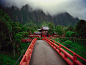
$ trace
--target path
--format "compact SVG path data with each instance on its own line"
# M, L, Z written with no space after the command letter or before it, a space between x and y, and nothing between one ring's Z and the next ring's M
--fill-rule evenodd
M35 46L33 52L32 57L30 61L30 65L67 65L67 64L60 56L49 44L44 41L40 40L37 40L35 44Z

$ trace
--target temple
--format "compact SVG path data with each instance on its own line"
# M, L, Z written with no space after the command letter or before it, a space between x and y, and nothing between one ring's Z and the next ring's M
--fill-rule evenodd
M29 34L29 38L34 37L40 37L38 38L45 37L59 37L59 34L58 36L56 32L55 32L51 35L48 34L49 27L47 26L42 26L42 28L41 29L37 29L38 32L34 32L34 34Z
M49 27L45 26L42 26L42 28L37 30L38 31L41 33L41 37L47 37L48 35L48 33Z
M49 27L47 26L43 26L41 27L43 28L39 29L36 30L40 32L34 32L34 34L30 34L29 37L40 37L38 38L44 37L48 37L49 36L48 33Z

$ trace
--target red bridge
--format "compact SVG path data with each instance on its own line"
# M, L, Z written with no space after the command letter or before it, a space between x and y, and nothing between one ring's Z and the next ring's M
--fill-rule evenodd
M29 46L26 51L24 55L23 56L22 60L20 61L20 65L82 65L84 64L80 62L77 58L79 58L85 62L86 62L86 59L85 59L77 54L66 47L57 42L46 37L45 37L41 40L37 40L37 38L34 38ZM66 50L65 52L65 49L72 53L74 55L70 55Z

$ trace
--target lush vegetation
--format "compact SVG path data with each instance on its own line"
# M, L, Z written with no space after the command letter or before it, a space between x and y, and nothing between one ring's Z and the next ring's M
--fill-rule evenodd
M21 39L27 37L28 37L28 34L30 33L27 32L28 28L24 26L17 22L12 22L12 21L8 15L7 16L7 12L6 14L3 10L0 9L0 65L11 65L15 63L19 57L20 55L28 44L24 43L21 43Z
M41 28L42 25L44 26L48 26L48 23L50 23L46 20L47 21L43 20L42 19L42 24L41 23L35 25L33 21L29 20L32 22L30 24L28 23L24 25L23 25L18 22L13 22L12 20L4 10L0 9L0 64L3 65L11 65L15 63L23 51L24 51L25 47L28 47L26 46L30 43L26 44L28 43L21 43L21 39L23 38L27 38L30 32L32 33L34 33L34 31L35 31L40 28ZM28 30L29 32L27 32ZM40 39L39 37L38 39ZM39 25L41 26L38 26Z
M55 38L55 40L65 46L76 53L86 59L86 55L85 54L86 54L86 43L85 42L86 42L86 30L85 29L86 28L86 21L85 20L80 20L77 25L75 27L72 27L71 26L65 29L64 33L65 32L65 38L60 37L60 38ZM57 26L58 28L56 29L59 35L63 33L61 32L62 31L62 29L60 25ZM83 52L83 53L80 52L72 48L73 47ZM79 57L78 60L80 60L82 63L85 63ZM72 53L65 49L68 53L70 53L71 55L74 55ZM59 32L61 33L59 34ZM66 45L67 43L68 45ZM71 48L70 46L72 46ZM67 46L70 45L70 46ZM85 53L85 54L82 54ZM66 32L65 31L66 31ZM59 42L60 41L60 42Z
M40 22L37 23L36 21L30 19L28 24L27 22L23 23L25 24L23 25L18 22L13 22L11 18L9 17L7 13L6 13L2 10L0 8L0 65L11 65L15 63L23 51L24 51L25 47L28 47L26 46L30 44L31 43L26 44L28 43L21 43L21 39L23 38L27 38L30 33L34 33L34 31L38 32L36 30L41 28L42 24L44 26L48 26L50 28L48 32L48 34L53 35L54 33L58 33L56 34L60 35L60 37L55 39L57 41L59 40L66 43L67 44L68 44L84 52L85 53L86 53L85 49L86 45L84 42L86 42L86 33L85 35L86 29L85 31L86 27L86 21L82 20L81 19L75 27L70 26L68 27L67 27L59 25L55 26L54 23L50 22L49 21L45 19ZM66 44L60 43L62 44L69 48L70 49L82 56L82 57L86 58L86 57L77 51L74 50L70 47L65 45ZM65 38L63 38L63 34L65 34ZM40 40L42 38L36 38ZM31 15L30 17L32 18ZM15 18L14 16L13 18ZM35 24L36 23L38 24ZM27 32L28 31L30 32Z
M17 52L16 54L15 52L15 57L13 57L13 53L12 50L6 51L6 49L4 50L0 50L0 65L12 65L13 64L14 65L18 59L20 55L18 56ZM19 54L22 54L25 49L30 43L26 44L28 43L21 43L19 46L18 51L19 49ZM19 65L19 62L16 64Z
M76 53L86 59L86 55L85 56L86 53L86 42L85 44L86 40L86 29L85 31L86 27L86 21L84 20L80 20L76 26L74 27L71 26L67 28L65 27L59 26L61 25L56 26L56 31L59 36L60 34L60 37L58 38L53 39L55 40L65 46L68 47L68 48ZM85 53L85 54L83 54L80 52L72 48L73 47L81 51ZM66 51L72 55L74 55L72 53L65 49ZM83 62L79 57L78 60L80 60L82 63L86 63L84 62ZM64 34L65 34L65 38L61 36ZM68 45L66 45L67 43ZM68 46L69 44L70 46ZM70 47L71 45L72 47ZM60 41L61 42L59 42L59 41ZM65 44L64 45L64 43L65 43Z

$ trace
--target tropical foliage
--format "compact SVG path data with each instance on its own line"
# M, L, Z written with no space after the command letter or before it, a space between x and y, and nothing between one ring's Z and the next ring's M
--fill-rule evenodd
M83 50L82 47L84 47L84 49L86 48L82 45L85 45L82 43L86 42L86 29L85 31L86 27L86 21L82 20L81 19L75 27L70 26L68 27L67 27L59 25L55 26L57 25L55 25L51 22L48 21L50 20L43 19L45 20L41 20L41 22L38 21L37 23L35 20L31 20L31 18L34 16L30 16L30 18L29 23L28 23L24 21L26 23L23 23L25 25L19 24L21 23L11 20L14 18L15 18L14 14L12 19L8 16L8 15L4 10L0 9L0 65L11 65L15 63L19 56L24 50L24 49L29 43L28 44L24 43L21 43L21 39L23 38L27 38L30 33L32 33L33 35L34 31L35 31L40 28L42 27L40 26L48 26L50 28L48 32L48 34L52 35L56 32L58 35L63 36L61 35L65 34L65 38L59 38L60 41L65 42L65 43L75 47L76 48L80 50L80 47L82 51ZM22 16L26 16L25 15L21 16L24 18L25 21L25 17ZM71 49L70 47L65 45L67 47ZM38 38L36 39L40 39L42 38ZM23 10L22 8L21 12ZM31 15L30 12L29 14ZM25 14L27 14L26 12ZM17 16L16 18L18 18ZM22 20L20 21L22 22Z
M21 43L21 38L26 37L28 37L26 36L30 33L27 32L28 29L29 28L22 25L18 22L12 22L12 21L8 15L8 14L4 12L4 11L0 9L0 65L11 65L15 63L18 58L18 56L19 56L22 49L20 50L18 50L22 47L20 47ZM24 42L24 44L23 47L25 44ZM11 55L11 59L10 57ZM16 60L15 58L16 56Z

